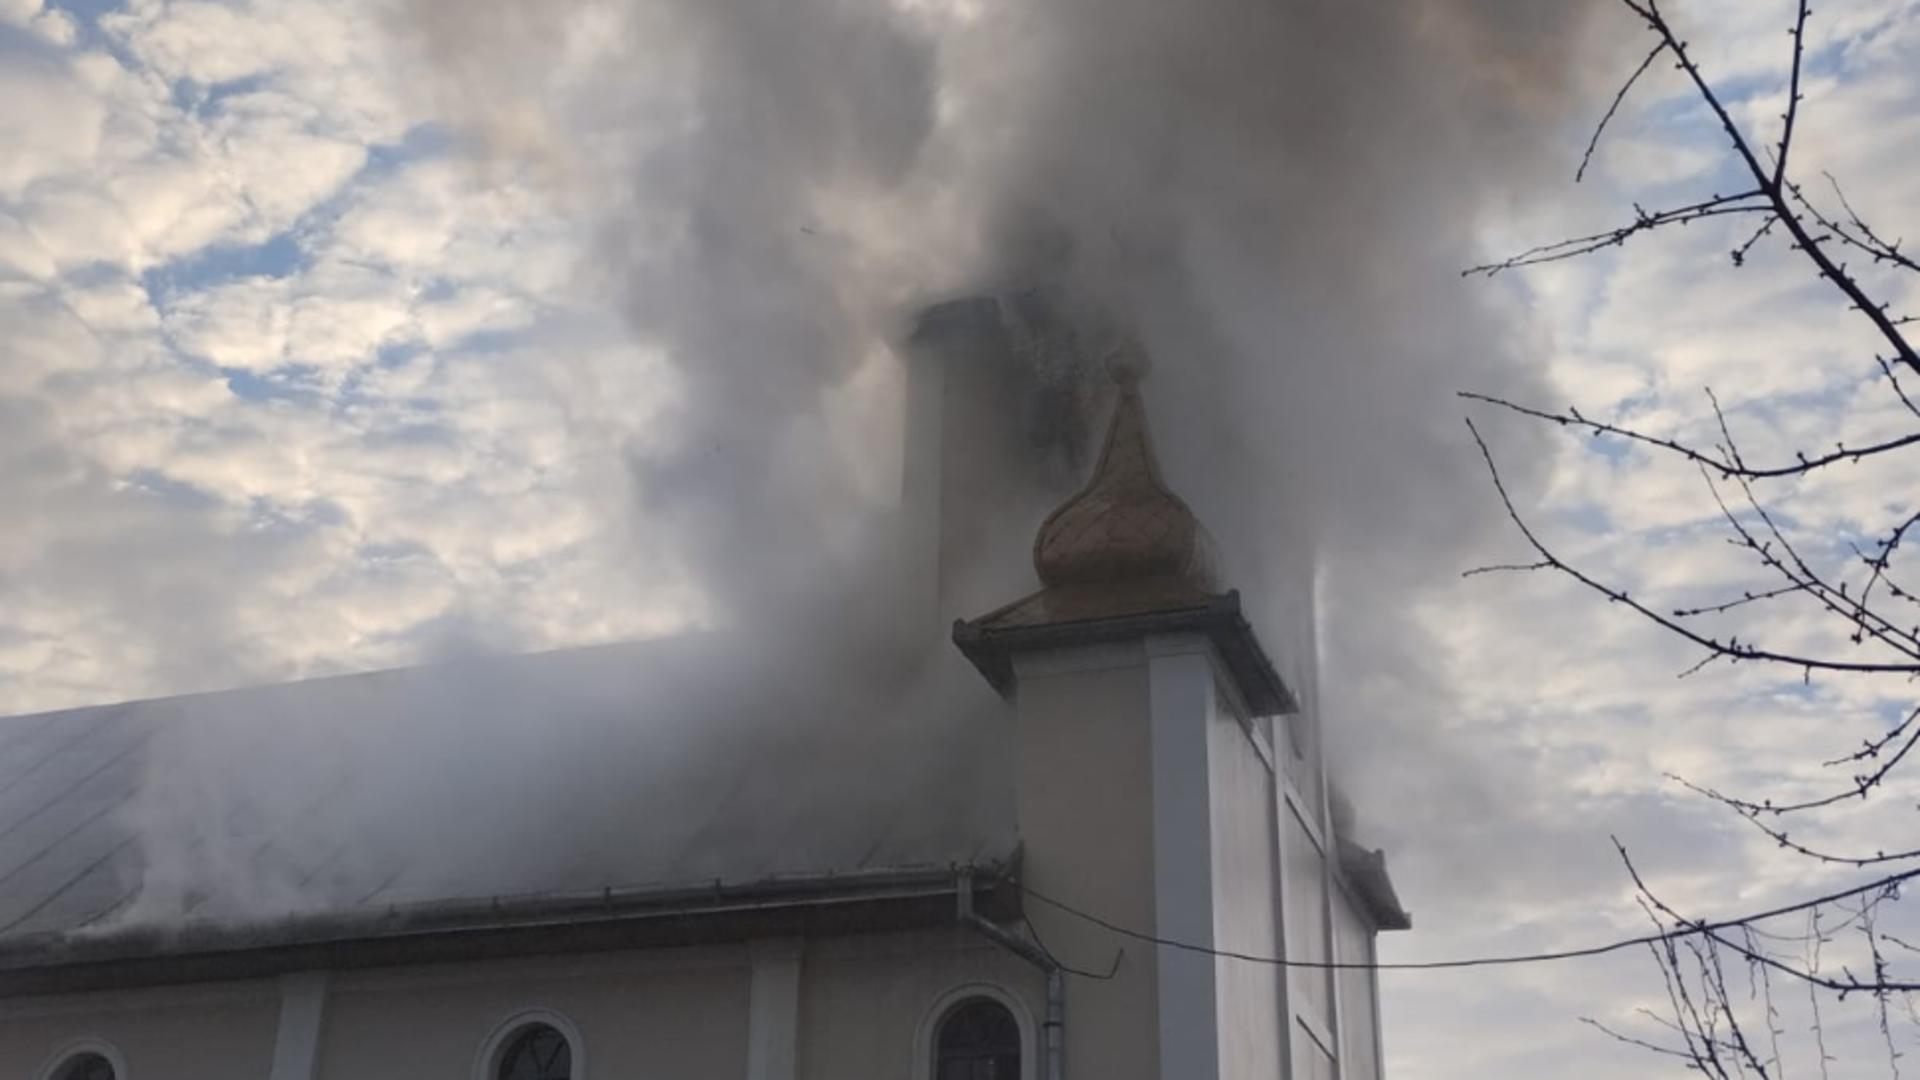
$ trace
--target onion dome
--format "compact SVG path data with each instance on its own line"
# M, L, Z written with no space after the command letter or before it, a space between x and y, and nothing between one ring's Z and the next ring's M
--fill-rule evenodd
M1241 610L1237 591L1216 592L1209 541L1189 507L1162 482L1135 380L1122 375L1114 414L1097 464L1086 486L1047 517L1034 540L1034 560L1043 588L980 617L954 623L953 641L997 691L1010 696L1015 685L1013 658L1019 653L1163 635L1197 635L1207 639L1251 714L1265 716L1296 711L1297 703L1265 654Z
M1205 533L1189 507L1161 479L1135 378L1121 377L1118 399L1098 462L1086 487L1049 514L1034 540L1033 560L1041 581L1048 586L1111 584L1167 577L1206 586L1211 576Z

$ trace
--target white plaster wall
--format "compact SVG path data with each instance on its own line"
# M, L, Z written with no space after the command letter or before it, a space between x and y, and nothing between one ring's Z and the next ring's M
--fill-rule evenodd
M1375 972L1360 970L1340 970L1335 975L1337 997L1340 1004L1342 1080L1379 1080L1381 1072L1378 1049L1378 1002ZM1335 888L1334 895L1335 956L1340 962L1370 964L1375 960L1374 934L1344 888Z
M1257 589L1249 584L1242 598L1243 607L1271 661L1298 701L1298 712L1273 719L1276 766L1286 773L1312 817L1319 815L1323 799L1323 750L1326 741L1320 687L1317 584L1310 546L1304 537L1291 537L1266 546L1274 558Z
M1282 834L1282 885L1285 891L1287 958L1324 963L1331 958L1325 902L1326 866L1316 830L1307 823L1296 800L1285 800L1279 810ZM1294 967L1289 970L1292 1008L1298 1014L1323 1030L1331 1025L1331 980L1327 970L1307 967Z
M1137 645L1022 658L1016 705L1016 799L1026 878L1037 890L1130 927L1155 927L1154 819L1149 678L1144 650ZM1156 1025L1158 964L1151 948L1117 941L1112 934L1034 903L1028 914L1050 949L1069 965L1104 972L1124 948L1112 980L1070 979L1065 1038L1069 1076L1118 1080L1151 1080L1158 1075L1159 1037Z
M1216 717L1215 673L1209 645L1195 635L1167 635L1148 638L1153 765L1155 921L1150 932L1170 940L1205 947L1213 946L1217 914L1213 889L1213 815L1209 734ZM1160 1057L1159 1076L1214 1080L1220 1075L1220 1036L1215 958L1163 944L1157 947Z
M1294 1054L1294 1070L1290 1080L1335 1080L1336 1068L1333 1057L1310 1034L1303 1031L1302 1035L1293 1040Z
M1025 1080L1040 1080L1040 1028L1045 1012L1044 979L1038 969L971 931L958 928L903 934L854 937L811 942L802 965L798 1076L806 1080L928 1080L931 1074L930 1026L941 1003L951 1001L956 992L1011 996L1031 1046L1024 1060Z
M279 989L273 982L249 982L214 986L83 994L0 1000L0 1076L22 1080L35 1080L62 1049L82 1040L107 1042L126 1064L127 1080L262 1080L270 1071L279 1007Z
M483 1046L505 1021L530 1010L560 1015L576 1029L582 1043L574 1080L749 1080L751 949L742 947L642 950L578 956L337 972L328 976L314 1075L318 1080L472 1080ZM1044 976L1033 966L958 924L924 931L847 936L799 942L797 1038L778 1075L826 1080L926 1080L931 1059L923 1042L940 1001L983 988L1012 1001L1029 1042L1026 1080L1039 1080L1041 1024L1045 1014ZM265 981L0 1000L0 1077L36 1080L58 1051L83 1039L108 1042L126 1063L125 1080L266 1080L271 1070L281 1003L280 984ZM1091 1029L1102 1013L1090 1003L1080 1021ZM1079 1075L1098 1075L1096 1058Z
M1274 861L1273 773L1234 711L1223 702L1208 727L1209 745L1216 947L1258 956L1277 956L1281 949L1274 896L1278 883ZM1221 1076L1230 1080L1269 1080L1280 1075L1285 1060L1282 1039L1281 969L1224 958L1215 960Z
M629 1077L745 1077L750 960L746 947L721 949L665 949L535 960L498 961L340 974L331 980L316 1076L323 1080L472 1080L477 1055L490 1034L514 1014L531 1009L549 1010L570 1020L580 1033L583 1069L576 1069L575 1080L624 1080Z

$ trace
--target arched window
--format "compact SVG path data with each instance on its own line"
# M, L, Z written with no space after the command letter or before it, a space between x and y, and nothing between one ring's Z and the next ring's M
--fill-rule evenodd
M1021 1033L1016 1019L1005 1005L986 997L974 997L958 1003L941 1020L936 1033L934 1080L1021 1080Z
M471 1080L587 1080L590 1073L580 1032L565 1015L544 1008L531 1008L518 1011L503 1018L482 1043L473 1062Z
M553 1026L543 1023L533 1023L521 1028L505 1044L501 1051L493 1080L572 1080L572 1049L566 1036Z
M98 1037L87 1036L62 1045L50 1055L33 1075L33 1080L128 1080L128 1071L124 1058L113 1045Z
M115 1068L106 1056L96 1052L84 1051L68 1057L53 1073L53 1080L117 1080Z

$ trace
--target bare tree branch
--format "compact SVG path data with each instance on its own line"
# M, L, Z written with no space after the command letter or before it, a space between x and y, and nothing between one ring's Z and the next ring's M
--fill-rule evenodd
M1808 0L1798 0L1796 21L1790 32L1793 42L1787 108L1783 118L1782 134L1777 145L1772 183L1776 190L1784 183L1795 125L1803 95L1800 89L1804 65L1806 24L1810 13Z
M1897 361L1920 374L1920 354L1888 317L1883 307L1871 300L1858 282L1828 256L1793 208L1792 199L1783 171L1790 147L1784 136L1777 158L1782 165L1777 179L1760 161L1688 49L1659 8L1657 0L1621 0L1624 5L1638 14L1666 46L1718 121L1739 158L1755 182L1755 189L1764 196L1794 239L1796 247L1814 263L1821 279L1831 283L1870 321L1893 348ZM1804 52L1804 35L1796 31L1792 61L1796 93Z
M1650 67L1656 58L1666 51L1667 46L1664 41L1657 44L1622 85L1593 132L1575 175L1575 183L1581 182L1598 146L1603 133L1633 86Z
M1462 393L1462 398L1595 437L1612 436L1697 466L1731 544L1765 581L1664 605L1602 580L1561 557L1520 510L1478 425L1466 422L1506 515L1531 550L1531 560L1484 566L1465 573L1542 572L1560 575L1703 652L1680 676L1689 677L1720 661L1777 664L1797 675L1920 676L1920 602L1899 559L1920 525L1909 468L1875 493L1874 512L1888 515L1885 529L1822 535L1785 500L1803 491L1796 481L1874 459L1899 467L1911 463L1920 432L1874 429L1870 441L1836 440L1822 452L1777 447L1774 461L1749 461L1719 400L1708 390L1718 441L1696 443L1586 416L1576 407L1554 412L1486 394ZM1898 1080L1903 1055L1894 1032L1896 1009L1920 1030L1919 983L1891 962L1920 955L1920 949L1886 930L1881 914L1895 911L1911 869L1840 898L1795 905L1807 918L1797 931L1766 925L1769 915L1713 926L1689 919L1655 895L1616 841L1636 897L1658 932L1647 944L1661 973L1669 1017L1640 1013L1656 1028L1650 1038L1589 1018L1585 1022L1608 1037L1714 1077L1782 1077L1786 1025L1772 986L1775 975L1798 980L1809 995L1804 1010L1819 1075L1859 1073L1861 1050ZM1737 193L1633 207L1632 219L1610 229L1537 245L1462 272L1485 277L1616 249L1644 233L1743 216L1751 226L1726 226L1732 267L1743 268L1769 236L1784 235L1788 258L1804 258L1837 299L1871 325L1880 342L1873 360L1907 416L1920 422L1920 403L1902 379L1920 373L1920 358L1905 328L1920 324L1920 313L1896 311L1873 296L1885 278L1857 276L1842 258L1898 273L1920 273L1920 262L1864 218L1833 176L1826 174L1836 213L1815 202L1793 177L1806 102L1810 1L1794 0L1781 127L1771 145L1747 135L1658 0L1619 0L1653 35L1652 45L1613 94L1581 155L1574 179L1583 182L1607 133L1621 121L1628 97L1662 56L1668 56L1727 141L1743 175ZM1901 705L1898 722L1821 764L1849 775L1821 794L1743 798L1676 777L1686 788L1737 814L1788 856L1814 866L1915 866L1920 852L1909 834L1890 844L1809 842L1822 811L1886 790L1920 745L1920 706ZM1829 1041L1829 1005L1863 995L1872 1007L1874 1027L1850 1023L1841 1041ZM1860 1035L1876 1031L1882 1046L1877 1053Z
M1721 216L1772 213L1770 207L1762 203L1747 201L1764 198L1763 192L1749 191L1737 195L1713 197L1699 202L1657 211L1649 211L1636 204L1634 221L1609 230L1537 246L1500 261L1471 267L1461 272L1463 276L1493 276L1503 271L1582 257L1608 248L1623 246L1631 237L1667 226L1681 225Z
M1540 540L1515 507L1484 438L1469 417L1467 425L1487 467L1509 518L1546 566L1567 576L1612 602L1627 607L1650 621L1695 644L1736 661L1769 661L1800 669L1873 674L1914 674L1915 664L1896 662L1848 661L1794 654L1741 642L1736 637L1724 642L1700 633L1632 598L1626 591L1609 586L1566 563Z
M1518 414L1567 426L1582 428L1598 435L1611 435L1658 448L1710 469L1726 478L1775 479L1799 476L1838 463L1854 463L1886 453L1920 445L1920 431L1862 446L1848 447L1840 443L1833 451L1818 455L1798 454L1796 464L1750 467L1730 456L1717 457L1670 438L1656 436L1587 417L1574 408L1562 414L1550 412L1518 404L1495 396L1469 391L1458 391L1458 397L1499 407Z

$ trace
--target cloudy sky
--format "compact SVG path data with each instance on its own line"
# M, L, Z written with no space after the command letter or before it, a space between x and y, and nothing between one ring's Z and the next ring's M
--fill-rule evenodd
M1450 391L1485 388L1683 434L1702 432L1711 385L1743 439L1790 454L1899 423L1860 331L1776 239L1733 272L1737 226L1699 225L1576 264L1462 282L1458 266L1737 183L1711 127L1663 65L1629 99L1584 185L1570 183L1590 126L1642 51L1623 15L1599 3L1590 24L1462 1L1409 28L1301 14L1300 38L1339 68L1271 64L1286 96L1248 98L1138 49L1159 32L1079 44L1070 21L1022 28L1039 56L1073 76L1138 69L1178 84L997 76L992 4L903 3L883 20L819 2L747 27L676 4L509 3L0 1L0 622L0 714L395 665L485 648L532 649L670 633L727 607L713 560L744 558L767 519L723 505L737 491L804 490L810 506L864 507L886 498L889 454L865 450L895 391L883 315L904 299L954 289L1009 261L981 239L1020 215L986 192L1044 181L1103 212L1167 187L1188 199L1136 234L1177 249L1198 300L1160 322L1218 313L1223 350L1270 331L1309 350L1378 352L1382 365L1307 366L1280 380L1209 371L1308 434L1274 443L1305 476L1295 491L1358 556L1329 582L1348 780L1371 838L1388 847L1418 930L1387 949L1405 960L1579 944L1641 930L1607 837L1627 842L1671 898L1704 913L1749 910L1827 883L1662 778L1667 771L1740 788L1801 785L1902 701L1899 687L1741 671L1672 678L1698 657L1544 577L1457 579L1464 568L1525 555L1503 525ZM1644 957L1577 967L1385 977L1389 1053L1397 1077L1645 1076L1652 1063L1577 1023L1585 1015L1626 1026L1657 987ZM1514 469L1527 510L1575 561L1679 602L1759 579L1725 552L1696 474L1646 453L1543 433L1482 411L1494 452ZM1920 4L1854 0L1817 11L1799 170L1839 174L1857 206L1891 236L1920 229ZM1684 9L1703 62L1758 131L1780 110L1789 5L1768 0L1696 0ZM1857 469L1794 489L1796 527L1825 536L1869 534L1903 503L1896 471ZM1207 118L1170 116L1180 168L1138 183L1120 147L1161 99L1208 103ZM815 390L802 422L761 361L773 341L808 358L791 379ZM1015 122L1036 99L1057 126L1039 151ZM1231 244L1201 201L1249 204ZM1269 70L1259 56L1225 56L1220 67L1256 86ZM765 435L688 453L732 419ZM1390 621L1396 646L1374 651L1351 628ZM740 221L777 223L779 244L727 232ZM832 523L810 522L803 554L833 548ZM1360 319L1318 289L1367 296ZM1299 133L1253 150L1236 134ZM1789 619L1777 632L1806 641L1819 631Z
M1458 707L1433 728L1455 776L1477 774L1478 798L1465 813L1452 780L1430 789L1443 843L1423 848L1414 816L1405 818L1400 861L1419 927L1396 952L1408 958L1572 945L1632 933L1646 921L1626 900L1609 833L1625 842L1666 898L1693 912L1738 913L1813 894L1861 875L1810 868L1664 778L1669 772L1731 791L1806 797L1847 779L1819 766L1912 707L1910 685L1747 669L1676 678L1699 654L1566 584L1536 576L1476 578L1428 595L1420 604L1443 648ZM1793 454L1912 430L1873 361L1875 342L1785 247L1763 240L1759 256L1735 272L1727 256L1753 229L1694 225L1605 256L1506 279L1551 339L1542 354L1557 387L1545 407L1621 419L1642 429L1715 443L1705 387L1716 392L1750 461L1791 462ZM1386 977L1401 1075L1641 1075L1654 1066L1640 1051L1611 1045L1568 1019L1585 1015L1645 1035L1659 1030L1631 1015L1638 1006L1665 1012L1643 953L1562 970L1545 968L1484 978ZM1767 581L1732 549L1699 472L1671 458L1574 436L1563 442L1530 516L1574 563L1666 609L1732 598ZM1819 171L1832 169L1861 213L1899 234L1916 228L1920 9L1902 2L1817 7L1798 171L1833 206ZM1546 192L1487 231L1501 253L1631 219L1630 198L1654 209L1741 186L1720 136L1678 77L1657 66L1616 122L1582 191ZM1750 130L1774 134L1784 98L1786 4L1688 3L1690 38ZM1909 462L1851 470L1765 491L1788 508L1789 533L1830 567L1846 559L1845 541L1880 533L1912 512ZM1801 839L1847 837L1870 851L1912 835L1910 787L1895 796L1812 823ZM1848 653L1805 607L1788 607L1732 628L1784 645ZM1804 1012L1786 1011L1781 1045L1788 1075L1819 1074ZM1887 1053L1876 1037L1841 1050L1834 1075L1885 1075ZM1409 760L1374 778L1375 791L1429 788L1428 766ZM1488 562L1529 562L1533 554L1513 534L1491 541ZM1897 310L1920 301L1913 282L1870 277ZM1510 423L1476 409L1497 458ZM1910 1052L1914 1029L1903 1023L1894 1034ZM1587 125L1607 100L1588 102Z

